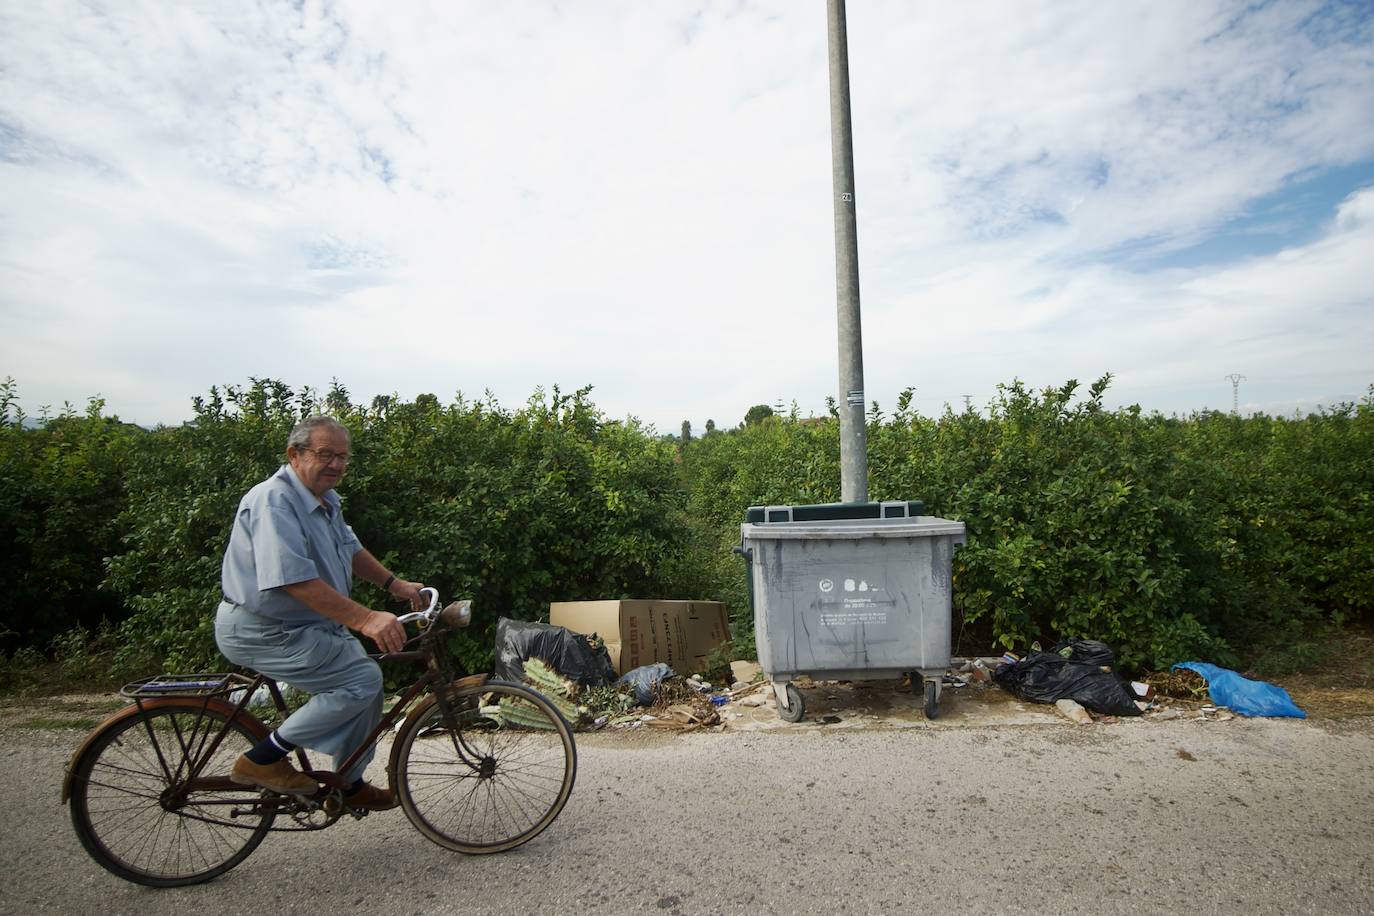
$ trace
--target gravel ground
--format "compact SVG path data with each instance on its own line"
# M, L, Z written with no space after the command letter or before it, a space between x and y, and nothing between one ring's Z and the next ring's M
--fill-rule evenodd
M246 912L283 913L877 913L971 908L978 912L1374 913L1374 717L1327 720L1128 720L1082 727L1013 707L979 713L970 699L951 699L950 716L935 723L848 719L844 728L800 725L685 734L658 730L580 735L578 784L564 814L545 834L519 850L480 859L449 853L423 839L396 810L310 834L274 835L239 868L209 885L161 892L126 884L98 868L80 848L58 797L65 759L83 735L77 728L0 726L7 823L0 858L5 884L0 913L205 914Z

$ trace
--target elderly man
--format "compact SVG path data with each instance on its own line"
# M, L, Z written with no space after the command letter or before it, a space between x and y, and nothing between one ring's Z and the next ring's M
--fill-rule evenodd
M348 598L355 575L420 608L420 583L398 579L362 546L342 517L340 498L334 491L351 460L349 431L331 417L313 416L298 424L287 439L287 462L274 475L251 489L239 504L222 567L223 602L219 605L215 626L217 645L228 660L296 686L312 696L270 735L236 761L230 777L236 782L285 794L308 795L318 790L317 782L292 766L287 755L299 745L333 755L337 770L381 720L383 681L380 669L349 629L368 637L387 653L403 648L405 630L393 614L371 610ZM345 804L360 810L382 810L396 806L391 792L365 783L363 773L372 756L371 747L346 774Z

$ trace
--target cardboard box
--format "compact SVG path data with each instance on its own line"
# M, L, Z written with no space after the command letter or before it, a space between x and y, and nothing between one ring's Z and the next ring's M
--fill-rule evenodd
M706 656L729 639L728 620L724 604L719 602L674 600L603 600L599 601L557 602L550 604L550 623L578 633L598 635L604 640L617 673L622 674L641 666L663 661L681 675L703 670Z

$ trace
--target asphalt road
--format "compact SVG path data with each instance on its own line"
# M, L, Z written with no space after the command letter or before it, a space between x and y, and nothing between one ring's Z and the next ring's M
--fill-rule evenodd
M681 734L663 731L581 735L578 786L560 819L540 838L510 853L478 858L449 853L421 838L398 809L311 834L274 835L237 870L203 887L158 891L126 884L98 868L81 850L58 798L64 758L80 739L79 731L0 728L5 823L0 848L3 913L195 914L240 913L800 913L977 912L1371 913L1374 905L1374 718L1326 722L1283 720L1132 720L1078 727L1044 716L989 724L907 722L838 729L809 723L779 728Z

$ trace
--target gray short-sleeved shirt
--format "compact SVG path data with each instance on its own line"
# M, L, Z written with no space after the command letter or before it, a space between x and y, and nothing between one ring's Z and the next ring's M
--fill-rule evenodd
M293 597L280 587L318 577L345 596L352 590L352 558L363 547L342 517L340 497L332 490L326 492L323 505L301 482L289 465L283 465L273 476L252 488L240 501L222 567L222 587L226 600L262 615L289 622L312 623L326 619Z

